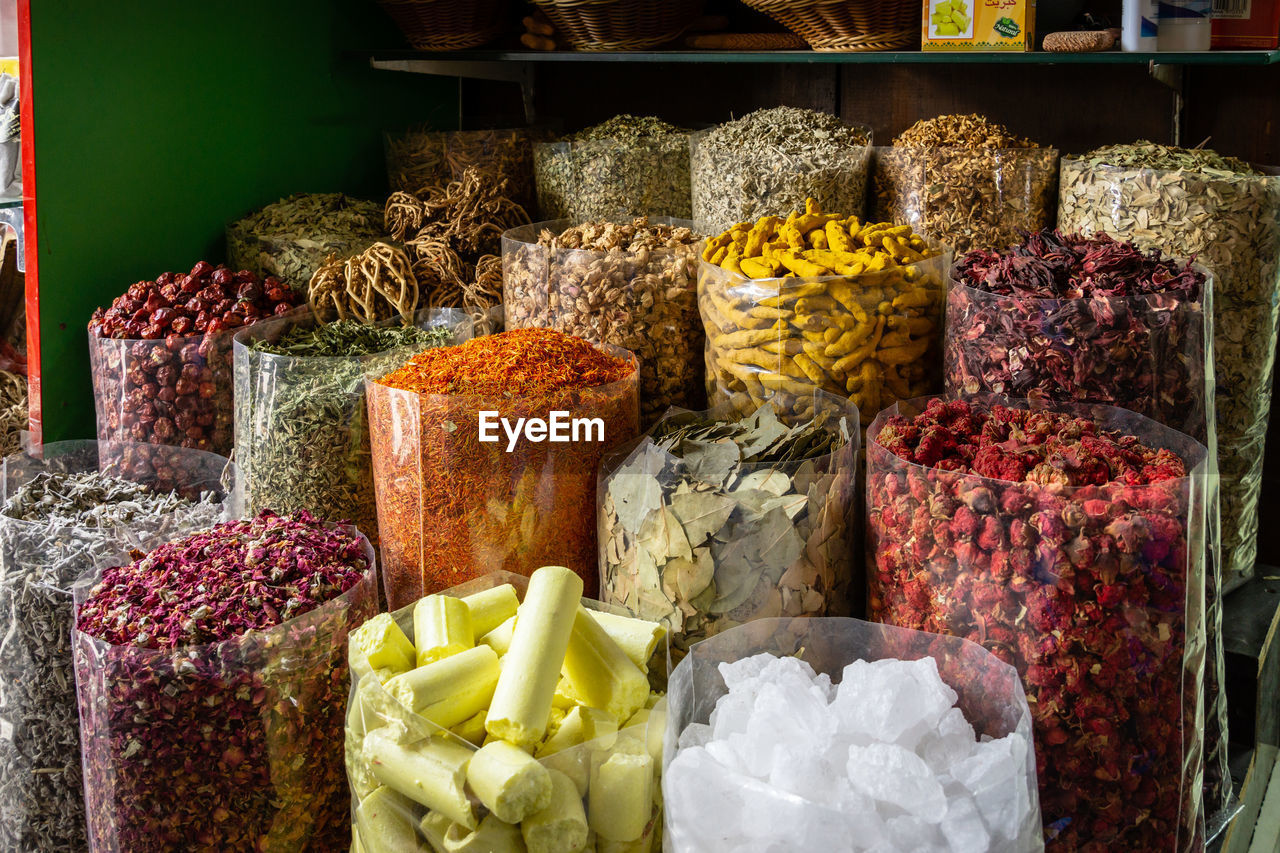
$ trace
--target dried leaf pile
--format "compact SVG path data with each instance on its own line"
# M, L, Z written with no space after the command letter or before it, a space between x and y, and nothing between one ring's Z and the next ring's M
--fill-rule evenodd
M0 456L7 456L21 449L21 431L27 429L29 422L28 399L28 389L26 377L21 374L0 370Z
M662 420L614 470L602 476L600 532L603 600L626 607L641 618L664 622L671 632L672 655L682 658L690 644L748 620L775 616L840 615L849 612L856 460L859 433L856 415L826 407L810 422L787 428L768 404L742 420L726 420L704 413L682 412Z
M874 217L908 224L962 252L977 249L1002 249L1018 240L1020 232L1040 230L1053 222L1053 191L1056 185L1058 152L1012 133L1007 128L976 115L945 115L918 122L894 139L892 147L877 149L874 184Z

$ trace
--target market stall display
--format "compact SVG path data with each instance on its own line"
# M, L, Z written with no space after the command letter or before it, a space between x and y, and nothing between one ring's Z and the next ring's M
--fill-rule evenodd
M265 321L236 334L234 346L236 444L247 512L252 515L267 508L286 513L304 509L327 521L352 523L376 544L377 521L365 391L365 377L385 374L419 351L468 339L470 323L458 310L446 309L418 317L424 327L394 325L370 326L348 319L322 325L312 316Z
M841 618L765 619L744 625L697 644L671 674L663 773L666 849L678 853L730 853L741 850L786 850L1037 851L1043 849L1030 711L1015 669L966 640Z
M691 141L692 218L705 233L714 233L770 215L784 216L812 198L825 209L845 211L858 217L863 213L870 156L871 130L863 125L849 125L829 114L788 107L759 110L695 135Z
M910 226L864 222L857 217L823 213L811 198L800 212L742 223L708 241L699 270L699 305L707 336L706 381L711 405L726 403L746 415L770 399L785 419L805 420L809 417L815 389L854 400L865 426L878 410L894 402L941 389L942 311L950 253L912 232Z
M263 207L226 226L227 264L233 270L248 270L260 277L274 276L304 294L313 275L329 255L348 256L358 253L385 237L382 206L376 202L356 199L337 193L315 194L298 193Z
M227 487L234 481L225 458L192 450L182 451L182 491L196 499L123 478L100 466L96 441L44 443L40 458L19 454L4 458L0 515L0 620L6 626L0 652L0 804L0 851L80 851L87 850L78 717L70 636L73 623L72 584L103 561L124 557L131 548L146 549L218 522L231 507L224 504Z
M532 210L536 199L533 165L533 147L548 138L547 132L531 128L460 131L434 131L427 129L411 129L403 132L383 134L388 182L392 191L414 193L429 187L440 186L462 179L468 166L474 166L486 173L496 182L506 180L510 197L526 210Z
M860 434L858 412L848 401L819 394L811 421L784 427L769 403L747 418L736 413L672 411L635 444L610 455L602 465L599 493L601 599L645 619L661 622L669 631L672 660L679 662L692 644L749 620L778 616L847 615L862 586L855 576L856 472Z
M342 756L348 633L376 614L378 602L373 550L359 532L322 524L305 512L283 517L267 511L251 519L224 523L161 546L131 563L106 569L97 580L76 588L77 625L72 637L79 701L90 844L93 851L188 851L195 842L205 849L223 851L343 849L349 840L348 803Z
M704 340L696 293L697 267L702 240L687 221L638 218L629 222L590 222L571 226L568 220L540 223L507 231L502 239L505 328L548 327L592 341L628 349L638 357L640 368L640 397L642 425L649 425L671 406L700 407L705 393L700 365Z
M867 447L869 612L877 621L971 639L1017 668L1023 680L1034 721L1041 805L1049 850L1073 850L1081 845L1144 850L1194 850L1204 843L1205 815L1202 805L1203 707L1197 701L1205 668L1204 573L1207 450L1197 441L1131 412L1104 406L1014 404L996 399L978 402L933 399L901 402L881 413L869 430Z
M156 280L136 282L107 309L96 309L89 324L89 348L100 449L122 452L120 474L138 480L164 468L175 446L228 455L232 449L234 426L232 363L232 338L237 329L271 317L291 313L302 301L302 295L272 276L262 280L249 271L236 272L201 261L188 274L162 273Z
M875 149L873 217L906 224L948 245L957 253L978 249L1002 249L1020 240L1023 231L1036 231L1054 224L1054 195L1058 174L1058 151L1038 145L979 115L946 115L919 121L894 139L891 146Z
M1108 146L1078 157L1063 158L1058 218L1060 227L1089 234L1101 232L1136 243L1141 248L1195 259L1214 274L1214 367L1217 379L1215 404L1222 491L1223 586L1228 591L1254 575L1263 456L1270 411L1274 357L1280 324L1280 178L1207 149L1179 149L1139 140L1136 144Z
M552 330L518 329L418 354L402 367L368 384L369 412L385 594L392 609L499 568L526 575L541 564L565 565L578 572L593 595L597 584L596 474L604 453L636 437L638 429L638 370L634 355Z
M691 214L690 189L690 132L653 117L639 117L623 114L554 142L540 143L533 149L539 211L544 219L599 220L625 220L635 216L660 216L689 219Z
M1166 258L1158 249L1144 253L1132 241L1116 242L1104 234L1090 237L1043 230L1002 251L972 251L956 261L947 298L945 374L949 394L993 393L1009 397L1106 404L1135 411L1206 443L1212 424L1213 388L1209 368L1212 306L1209 276L1190 262Z
M651 850L662 829L659 782L666 704L651 690L643 664L659 626L614 613L584 598L579 575L562 566L544 566L525 577L497 572L370 620L352 634L350 646L352 681L345 736L355 847L373 853L423 849L471 851L526 850L530 853L577 853L586 849Z

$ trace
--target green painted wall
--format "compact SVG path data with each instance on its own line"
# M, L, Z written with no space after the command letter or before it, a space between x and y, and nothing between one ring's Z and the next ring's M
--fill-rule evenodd
M340 191L377 198L386 193L380 131L423 121L442 127L456 126L457 81L370 70L358 53L373 47L403 47L403 40L371 0L227 0L214 4L141 0L112 4L41 0L32 3L31 38L42 359L44 441L93 436L94 421L85 327L92 310L122 292L130 283L169 270L187 270L199 259L222 260L224 223L289 193Z

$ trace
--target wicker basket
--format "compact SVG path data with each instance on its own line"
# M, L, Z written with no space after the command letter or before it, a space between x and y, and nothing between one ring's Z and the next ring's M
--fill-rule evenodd
M510 22L507 18L508 0L378 0L380 6L387 12L415 49L437 51L456 50L479 46L491 40L504 30Z
M921 9L918 0L741 0L748 7L767 14L803 38L815 51L877 51L920 47Z
M636 50L648 48L677 39L702 12L703 0L532 0L554 26L557 39L578 50Z

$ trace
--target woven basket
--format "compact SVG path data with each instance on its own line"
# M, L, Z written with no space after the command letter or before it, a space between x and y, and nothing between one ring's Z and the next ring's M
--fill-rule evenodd
M532 0L554 26L557 39L578 50L636 50L648 48L677 39L702 12L703 0Z
M815 51L878 51L920 47L921 9L918 0L741 0L748 7L767 14L803 38Z
M379 4L391 17L413 47L418 50L447 51L479 46L493 39L507 27L507 0L378 0Z

